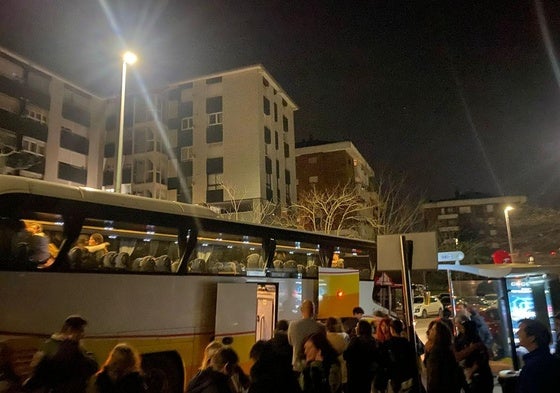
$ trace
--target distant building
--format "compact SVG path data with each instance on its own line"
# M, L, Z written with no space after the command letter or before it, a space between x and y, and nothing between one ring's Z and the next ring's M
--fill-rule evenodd
M124 124L122 192L162 199L212 205L221 210L250 214L257 204L267 203L282 209L296 200L294 114L298 108L261 64L171 84L151 91L148 98L139 94L127 95ZM101 98L6 49L0 48L0 145L1 149L0 172L108 190L114 190L117 133L120 111L119 98ZM21 157L33 159L32 166L16 167L21 161Z
M422 205L427 230L436 230L441 244L453 245L457 241L461 240L478 242L493 250L502 248L508 251L508 241L504 210L506 206L515 207L526 203L528 199L524 196L507 196L497 197L471 193L458 195L453 199L426 203Z
M343 187L347 185L356 190L366 204L371 206L376 197L373 187L374 171L351 141L332 142L316 141L300 141L296 145L296 164L298 200L306 192L314 188L318 190L331 190L337 187ZM373 216L373 209L361 211L362 216L369 217ZM361 235L367 237L366 233Z
M13 174L69 184L97 187L101 184L100 174L102 166L107 101L5 49L0 48L0 146L2 154L0 165L0 173ZM34 164L30 166L25 164L31 157Z

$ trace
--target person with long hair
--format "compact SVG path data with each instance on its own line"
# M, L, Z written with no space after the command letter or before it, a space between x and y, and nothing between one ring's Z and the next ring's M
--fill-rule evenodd
M340 366L337 353L328 340L324 332L320 332L309 335L304 341L304 352L306 361L306 365L301 374L300 384L304 393L339 393L341 388L341 375Z
M141 367L141 359L139 353L131 345L124 343L120 343L113 348L102 367L95 376L95 381L94 385L96 393L140 393L148 391L146 385Z
M486 347L479 336L476 323L462 315L456 318L457 335L454 342L456 359L458 360L465 373L465 382L471 392L492 393L494 386L493 374L489 362L489 354Z
M374 391L377 393L387 393L389 376L389 362L388 343L391 337L390 326L391 319L388 317L384 317L378 321L375 337L378 345L378 366L374 378Z
M231 348L224 346L216 351L211 357L209 362L209 366L203 369L192 378L188 385L186 392L189 393L235 393L234 387L232 381L232 376L237 372L239 359L235 351Z
M463 384L463 372L456 360L453 348L453 335L448 326L443 322L439 320L435 320L428 330L428 340L426 344L425 364L426 368L427 384L427 393L459 393Z

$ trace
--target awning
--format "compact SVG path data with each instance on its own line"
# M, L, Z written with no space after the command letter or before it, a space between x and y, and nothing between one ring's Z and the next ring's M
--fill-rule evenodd
M477 264L471 265L449 264L438 264L438 270L446 270L467 273L489 278L511 278L523 276L543 274L560 274L560 265L543 265L523 263L510 263L506 264Z

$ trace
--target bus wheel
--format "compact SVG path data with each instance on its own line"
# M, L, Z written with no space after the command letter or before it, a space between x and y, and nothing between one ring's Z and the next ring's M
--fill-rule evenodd
M165 352L167 353L145 354L142 355L142 368L144 372L148 393L181 393L183 390L184 375L181 362L178 354L174 352Z

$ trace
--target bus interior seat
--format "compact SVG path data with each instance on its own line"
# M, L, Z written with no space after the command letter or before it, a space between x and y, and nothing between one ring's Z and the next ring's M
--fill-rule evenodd
M116 256L114 262L114 267L118 269L129 269L131 260L130 255L126 252L119 252Z
M306 267L306 275L309 277L317 277L318 275L318 266L316 265L311 265Z
M104 268L114 268L115 266L115 260L118 254L117 252L113 251L108 251L102 258L102 264Z
M262 268L264 267L264 263L260 255L256 253L252 253L247 256L247 268L250 269L257 269Z
M273 265L275 269L282 269L284 265L284 262L281 260L277 259L273 261Z
M206 272L206 262L204 259L200 258L196 258L189 263L190 265L190 271L194 273L201 273Z
M155 259L155 271L162 272L171 272L171 258L167 255L162 255L156 258Z
M176 260L172 262L171 267L171 272L173 273L177 273L179 269L180 264L180 260Z
M293 269L293 270L297 269L297 264L295 260L289 260L284 263L284 268L289 269Z
M155 259L151 256L147 256L142 258L141 259L139 264L140 270L140 271L145 272L152 272L156 271L155 266Z

